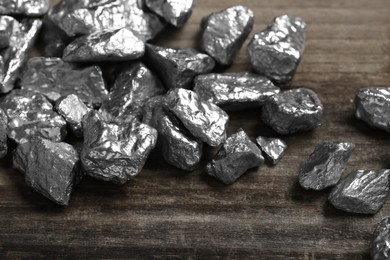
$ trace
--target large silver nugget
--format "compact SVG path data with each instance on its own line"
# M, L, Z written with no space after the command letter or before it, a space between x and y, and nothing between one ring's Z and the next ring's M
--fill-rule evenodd
M8 16L0 16L0 49L4 48L9 46L10 43L13 30L13 24L15 20L12 17Z
M221 65L232 65L233 60L251 31L253 27L254 17L252 10L247 7L239 5L228 8L219 12L213 13L202 20L201 28L202 32L201 49L212 57Z
M157 97L148 101L147 109L151 116L146 116L144 120L158 131L158 145L161 151L162 155L166 162L178 168L188 171L195 170L199 165L202 155L203 143L193 136L176 117L166 108L165 99L161 97Z
M224 73L220 74L214 73L197 76L194 81L194 90L202 99L216 104L226 111L243 110L245 109L258 107L262 106L267 98L280 92L280 89L273 84L270 80L262 76L245 72L239 72L237 73Z
M111 113L113 116L118 117L126 116L131 114L138 118L142 116L144 103L149 99L156 96L163 95L166 91L157 76L142 63L138 62L133 64L123 66L117 73L114 84L111 88L108 100L103 103L102 110Z
M155 14L144 10L144 4L142 0L120 0L98 1L67 0L61 2L57 5L53 7L49 14L50 19L71 37L76 35L89 34L93 32L111 29L127 28L133 31L138 37L144 41L152 39L165 27L165 23Z
M92 111L84 118L84 145L81 154L82 165L88 175L106 181L122 184L138 174L142 169L150 153L156 145L157 137L157 131L153 128L147 125L139 123L136 119L126 120L122 121L117 119L111 118L109 114L101 114L100 112Z
M192 88L193 80L195 76L211 72L215 66L215 61L210 56L201 53L193 49L178 49L168 48L146 44L146 57L148 64L154 68L168 89L179 88L184 88L188 89Z
M264 30L254 35L253 38L248 46L248 50L253 70L258 73L264 75L279 84L285 84L292 80L295 71L298 66L304 51L305 32L306 24L301 18L284 15L275 18L269 26Z
M390 88L365 88L359 90L356 95L355 100L356 113L355 114L357 118L365 122L371 126L385 131L390 132Z
M226 138L226 131L229 117L224 111L214 104L206 101L202 101L196 93L190 90L182 89L174 89L169 91L166 98L169 109L179 118L184 125L193 135L211 146L219 146Z
M37 37L42 24L41 20L35 19L23 19L19 22L15 20L13 22L12 34L10 40L10 47L0 50L0 55L3 61L3 74L0 80L0 93L7 93L13 89L16 81L19 76L19 73L26 60L28 57Z
M8 137L18 143L22 143L27 142L30 137L35 136L39 136L54 141L60 141L64 139L66 135L66 122L63 118L53 111L53 107L49 101L42 95L36 92L16 89L4 97L0 101L0 108L3 109L8 118L8 124L7 133Z
M4 0L0 1L0 14L13 15L19 15L35 17L44 15L48 12L50 5L50 0Z
M194 3L194 0L145 0L145 3L148 8L165 19L169 23L177 27L183 27L191 15Z
M274 165L278 163L283 156L285 152L287 149L287 145L283 140L276 138L268 138L260 136L256 138L256 141L263 152L266 156L269 161Z
M289 134L301 131L306 131L318 128L321 124L321 120L323 113L323 106L315 93L308 89L300 88L298 89L294 89L282 92L278 94L271 96L265 103L262 110L262 120L280 134Z
M259 166L265 161L260 150L255 143L253 143L241 128L236 134L234 134L227 139L217 154L207 166L206 168L209 175L216 178L227 185L234 182L245 173L248 169Z
M326 141L317 145L314 151L302 166L299 172L299 182L302 187L306 189L321 190L336 185L339 181L342 173L355 147L354 143L344 142L332 142Z
M49 199L61 205L68 205L71 193L80 175L79 156L76 150L69 144L62 142L53 142L49 140L38 137L33 137L28 142L18 145L13 157L13 163L15 168L25 173L25 180L28 186L32 187L33 189Z
M84 36L79 37L65 48L63 52L63 60L70 62L91 62L114 61L124 61L133 60L142 57L145 51L145 43L135 35L131 30L124 28L121 29L100 31Z
M22 77L20 88L39 92L46 96L50 101L54 103L61 98L63 98L71 94L76 94L84 102L92 106L99 107L103 101L108 98L108 92L106 89L101 69L97 66L78 66L78 65L66 62L59 58L34 57L30 59L27 65L27 68Z
M7 140L7 130L8 120L7 116L3 110L1 108L0 111L0 158L1 158L5 157L8 151Z
M330 194L328 199L331 204L338 209L348 212L366 214L375 214L380 210L388 197L389 189L389 180L390 170L369 171L367 170L359 170L352 172L336 186L335 186Z
M387 217L383 218L379 224L377 225L375 230L373 234L372 240L370 246L370 252L372 260L388 260L390 257L390 218L388 215Z
M92 110L86 106L83 102L77 95L71 94L65 98L58 100L56 104L56 110L66 121L69 127L74 135L79 138L83 137L83 117Z

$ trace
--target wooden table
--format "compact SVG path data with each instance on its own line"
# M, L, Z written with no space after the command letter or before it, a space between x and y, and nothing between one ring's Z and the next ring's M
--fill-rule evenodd
M317 92L325 107L322 127L314 131L284 137L289 146L288 152L279 164L273 167L267 165L251 170L234 184L226 187L206 175L203 168L215 150L205 149L205 158L200 168L194 172L187 174L166 164L158 154L152 154L140 176L124 185L119 186L87 178L78 186L71 199L69 208L59 207L25 185L23 174L13 171L9 157L0 164L0 258L147 258L196 258L211 259L219 258L254 259L369 259L368 245L372 231L381 218L390 213L390 201L374 216L353 215L336 210L327 201L328 190L320 192L304 191L297 183L297 172L301 164L313 150L316 144L324 140L352 141L357 147L343 175L355 169L378 169L390 167L390 139L388 134L373 129L354 118L353 98L357 88L390 85L390 0L333 0L323 1L283 0L225 0L221 1L199 0L189 23L181 30L166 29L155 43L175 47L197 47L199 43L199 26L201 18L212 12L240 3L251 7L255 13L255 25L252 34L263 29L274 17L285 13L302 17L308 24L305 53L291 87L307 87ZM229 135L241 127L253 138L259 135L276 136L274 132L260 121L259 111L231 114ZM243 71L250 70L246 49L246 42L229 71Z

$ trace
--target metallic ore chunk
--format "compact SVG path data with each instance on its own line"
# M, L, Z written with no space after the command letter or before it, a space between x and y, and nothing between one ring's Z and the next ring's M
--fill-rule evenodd
M28 57L37 37L42 24L41 20L35 19L23 19L19 22L14 19L12 33L10 40L10 47L0 50L0 55L3 60L3 74L1 79L0 77L0 92L4 93L8 92L14 88L15 82L19 76L19 73L26 60Z
M71 62L90 62L113 61L122 61L133 60L143 56L145 49L145 43L135 35L131 30L124 28L120 29L100 31L84 36L78 38L67 46L64 50L63 55L63 60Z
M385 131L390 132L390 88L367 88L363 89L360 89L356 95L355 99L356 113L356 117L362 120L367 123L371 126Z
M60 141L64 139L66 135L66 123L64 119L55 112L53 111L53 107L49 101L42 95L38 93L25 90L16 89L9 94L3 97L0 101L0 108L3 109L8 118L7 136L18 143L23 143L27 141L27 139L33 136L39 136L54 141Z
M0 14L13 15L19 15L30 16L34 17L41 16L47 13L49 9L50 5L50 0L1 0L0 3Z
M248 46L248 50L252 66L255 71L269 78L277 83L284 84L289 82L293 77L295 71L299 63L304 50L305 32L306 24L301 18L284 15L275 18L269 26L264 30L254 35L253 39Z
M157 131L149 126L144 124L139 123L136 119L122 121L114 118L110 118L109 114L102 114L92 110L84 119L84 145L81 154L81 159L83 167L89 176L107 181L111 181L115 183L122 184L140 172L150 152L155 146L157 139Z
M278 163L283 156L287 148L287 144L282 140L277 138L268 138L260 136L259 135L256 140L261 149L264 153L269 161L274 165Z
M154 67L167 88L171 89L174 88L184 88L188 89L192 87L193 80L195 76L211 72L215 66L214 60L208 55L200 53L193 49L176 49L168 48L146 44L146 57L150 65Z
M231 65L235 56L253 28L254 18L253 12L248 7L242 6L234 6L218 12L213 13L207 17L203 18L201 28L202 26L202 32L201 49L212 57L221 65Z
M67 0L59 3L58 5L54 6L49 14L50 19L70 36L74 36L82 34L89 34L93 32L111 29L115 29L126 28L132 30L138 37L144 41L152 39L165 27L165 23L155 14L145 11L143 5L143 1L137 0L107 0L93 1Z
M216 104L226 111L239 110L243 110L249 108L260 107L265 101L269 97L280 92L279 88L275 87L271 81L265 77L254 74L243 72L238 73L226 73L218 74L214 73L196 76L194 83L194 90L202 99Z
M19 145L15 151L13 159L13 163L15 168L24 172L27 185L31 187L38 192L49 199L61 205L68 205L71 193L76 183L79 173L79 157L77 151L69 144L62 142L53 142L49 140L38 137L33 137L27 142Z
M12 17L8 16L0 16L0 49L4 48L9 46L12 34L13 28L13 24L15 20Z
M264 161L261 151L256 144L251 141L244 131L241 129L235 134L234 134L227 139L217 154L207 166L206 168L209 175L216 178L225 184L230 184L234 182L249 169L255 167L260 166Z
M314 151L303 165L299 172L299 181L301 186L306 189L322 190L328 187L336 185L339 181L342 173L347 164L348 160L355 148L354 143L344 142L330 142L323 142L317 145Z
M192 13L192 9L194 4L194 0L144 0L148 8L165 19L169 23L177 27L183 27L191 15Z
M78 66L78 65L66 62L59 58L34 57L29 60L27 67L27 69L23 75L21 83L21 88L39 92L46 96L52 103L71 94L75 94L85 103L96 107L100 106L103 101L107 99L108 93L106 89L101 69L97 66Z
M63 55L63 51L67 45L68 45L71 40L72 39L68 37L64 31L63 31L50 20L48 19L44 20L41 35L40 35L43 47L43 56L48 57L62 57Z
M83 137L83 128L82 121L84 116L89 113L91 109L86 106L83 102L77 95L72 94L61 100L56 103L56 109L59 114L64 117L68 125L74 134L78 137Z
M103 103L102 108L105 111L110 113L116 117L122 117L131 114L138 118L141 117L144 104L149 99L155 96L163 95L166 91L159 80L152 71L150 71L143 63L138 62L123 67L118 72L114 83L110 91L109 99Z
M219 146L226 138L226 132L228 120L228 115L224 111L214 104L210 103L206 101L202 101L196 93L190 90L182 89L174 89L169 91L166 98L169 109L181 120L184 125L193 135L211 146Z
M388 260L390 257L390 217L386 217L381 220L381 221L377 226L373 234L373 237L370 246L370 251L372 260Z
M323 112L323 106L315 93L308 89L300 88L286 91L280 93L272 96L265 102L262 112L262 118L265 123L273 128L277 132L280 134L286 134L310 130L319 127Z
M389 180L390 170L369 171L365 170L359 170L352 172L336 186L335 186L330 194L328 199L331 204L338 209L348 212L366 214L375 214L381 209L387 198L389 191Z
M4 111L0 109L0 158L2 158L6 156L8 150L7 143L7 128L8 120L7 116Z
M158 130L158 145L166 162L178 168L189 171L196 169L199 165L202 155L203 144L197 138L193 137L178 119L165 107L163 98L158 97L149 101L147 106L151 106L152 114L151 118L149 120L149 124Z

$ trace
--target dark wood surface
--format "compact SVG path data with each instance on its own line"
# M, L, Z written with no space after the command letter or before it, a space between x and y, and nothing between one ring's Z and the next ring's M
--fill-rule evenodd
M307 87L317 92L325 107L322 127L314 131L284 137L289 146L288 152L279 164L273 167L267 165L251 170L234 184L226 187L206 175L203 167L215 150L206 148L203 164L197 171L187 174L167 165L156 152L151 156L141 174L135 179L122 186L115 185L87 178L78 186L71 199L69 207L60 207L47 200L25 185L23 175L12 170L10 158L2 161L0 167L0 258L45 258L49 259L68 258L137 258L272 259L369 259L368 246L371 234L377 222L390 213L390 200L375 216L363 216L344 213L333 208L327 201L328 190L320 192L303 191L297 183L297 172L300 165L313 150L316 144L324 140L353 141L357 147L343 175L355 169L378 169L390 167L390 139L388 134L372 129L354 118L353 100L356 90L361 87L390 85L390 0L330 0L326 1L280 0L224 0L218 1L198 0L192 17L183 30L167 29L155 43L175 47L197 47L199 43L199 26L201 18L209 13L240 3L250 6L255 11L255 25L252 34L264 28L274 17L285 13L300 16L308 22L306 50L291 87ZM274 132L260 122L259 111L232 114L229 129L230 135L242 126L253 139L259 135L275 136ZM245 44L230 71L241 71L250 70Z

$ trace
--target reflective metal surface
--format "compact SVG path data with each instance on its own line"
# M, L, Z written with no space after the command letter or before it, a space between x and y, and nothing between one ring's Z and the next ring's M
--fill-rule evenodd
M0 109L0 158L1 158L5 157L8 151L7 140L7 130L8 120L7 116L4 111Z
M145 0L145 3L148 8L157 14L162 17L169 23L177 27L183 27L191 15L194 3L194 0Z
M278 163L283 156L285 152L287 149L287 145L283 140L276 138L268 138L260 136L256 138L257 143L260 147L260 148L266 156L267 159L274 165Z
M377 225L373 234L370 246L370 250L371 258L373 260L386 260L390 258L390 217L388 216L384 218L383 218L378 225Z
M4 0L0 1L0 14L11 15L19 15L35 17L44 15L48 12L50 5L50 0Z

